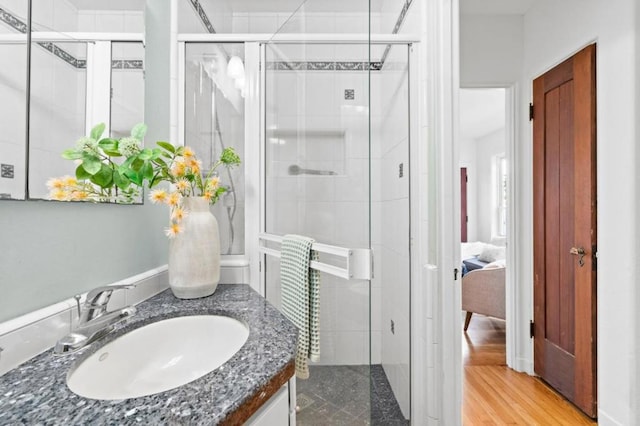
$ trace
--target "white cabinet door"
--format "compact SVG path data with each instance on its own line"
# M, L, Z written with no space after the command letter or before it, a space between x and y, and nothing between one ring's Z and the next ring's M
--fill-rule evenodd
M252 426L289 426L289 387L287 383L276 392L253 416L248 419L245 425Z

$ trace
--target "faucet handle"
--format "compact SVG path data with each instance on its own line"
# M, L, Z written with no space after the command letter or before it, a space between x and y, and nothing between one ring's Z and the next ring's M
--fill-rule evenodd
M85 303L90 306L102 306L106 305L109 301L113 291L123 289L132 289L137 286L134 284L126 284L128 285L123 285L105 286L99 287L92 290L87 294L87 298Z

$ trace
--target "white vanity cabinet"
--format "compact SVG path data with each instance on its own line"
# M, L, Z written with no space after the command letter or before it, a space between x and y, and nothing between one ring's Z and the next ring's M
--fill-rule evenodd
M295 400L295 377L284 385L257 411L248 419L245 425L250 426L295 426L295 409L296 405Z

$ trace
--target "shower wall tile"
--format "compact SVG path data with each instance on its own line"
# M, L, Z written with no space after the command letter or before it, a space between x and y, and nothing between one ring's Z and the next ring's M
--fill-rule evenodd
M336 115L338 110L338 104L334 73L308 72L305 80L304 97L305 101L304 106L304 114L307 116L325 116Z
M337 291L334 307L334 315L336 319L336 323L341 331L368 331L369 327L369 287L368 282L350 282L346 281Z
M382 313L381 311L382 307L382 288L378 287L372 286L371 291L371 330L381 332L382 328L382 321L381 323Z
M366 345L364 336L368 341L368 332L352 331L342 331L338 332L334 332L335 350L335 359L338 360L340 365L360 365L368 363L368 345Z
M144 19L144 11L129 11L124 13L124 31L134 33L140 33L144 32L145 28Z
M369 239L369 208L368 203L352 202L335 203L335 210L331 212L337 219L335 222L335 241L337 245L342 245L348 247L367 247Z
M234 13L232 19L232 33L249 33L249 14L245 13Z
M116 12L112 13L108 12L96 12L96 26L95 31L102 32L114 32L119 33L124 32L124 14L120 12Z
M59 30L56 27L54 17L54 11L55 7L54 0L40 0L32 6L32 18L33 26L35 31L42 31Z
M320 327L321 333L324 333L337 330L338 324L335 315L334 315L336 303L336 287L334 286L328 285L327 281L328 277L327 274L321 274L320 299Z
M382 360L382 354L381 356L382 348L382 339L380 331L372 331L371 334L371 364L381 364ZM367 344L368 344L366 340L365 341L365 348ZM368 337L365 334L365 339Z
M78 27L77 12L75 8L65 0L61 1L57 1L54 8L53 13L54 13L53 18L54 25L53 29L56 31L77 31ZM34 2L36 6L39 2Z
M333 203L329 202L307 202L301 205L300 217L304 219L301 224L305 234L316 239L318 241L328 243L333 241L334 233L334 227L337 221L334 220L334 214ZM296 232L300 233L300 227Z
M337 28L346 33L353 33L368 34L369 30L368 10L364 10L363 13L341 13L335 17L335 24Z
M13 171L14 175L13 179L4 178L0 179L0 194L9 194L14 198L24 198L25 169L24 152L24 133L20 139L6 139L0 136L0 152L2 152L2 163L13 165ZM16 143L17 140L21 143Z
M353 201L368 202L369 198L369 161L365 159L347 159L346 164L345 175L338 176L334 177L334 182L336 189L336 201Z
M2 8L9 12L15 16L19 17L22 21L26 21L28 10L28 3L23 0L3 0L1 8Z
M310 176L305 179L299 179L304 182L307 197L322 202L332 202L335 198L335 190L334 185L330 184L329 178L325 176Z
M271 34L277 31L278 27L278 18L277 14L263 14L249 14L249 33L266 33Z

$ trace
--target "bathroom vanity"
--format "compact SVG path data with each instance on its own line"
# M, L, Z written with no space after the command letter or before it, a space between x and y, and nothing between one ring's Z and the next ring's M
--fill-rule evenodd
M99 341L76 353L56 357L50 350L30 360L0 377L0 424L185 424L214 425L219 424L288 425L291 419L295 419L295 390L288 385L293 377L297 329L271 305L247 285L220 285L212 296L200 299L182 300L176 298L167 290L139 304L135 316ZM100 400L84 398L73 393L67 386L67 375L74 366L119 337L143 326L166 319L193 315L217 315L231 317L249 326L248 340L229 360L218 368L191 382L173 389L152 395L120 400Z

